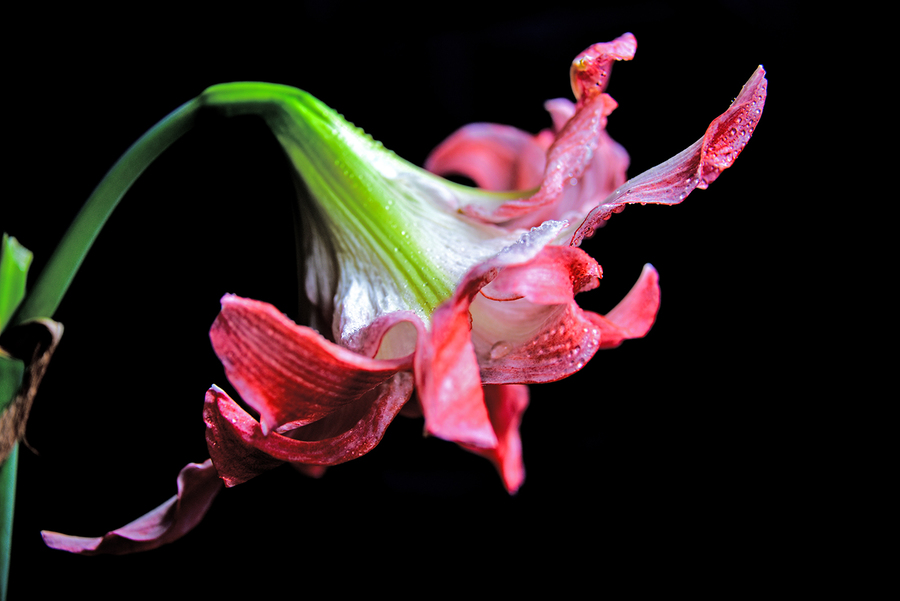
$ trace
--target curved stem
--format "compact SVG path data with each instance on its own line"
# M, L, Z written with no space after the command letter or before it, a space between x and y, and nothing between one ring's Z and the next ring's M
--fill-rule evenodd
M32 290L25 298L13 317L12 325L40 317L52 317L96 238L111 214L127 191L146 168L168 147L193 127L197 112L201 105L197 98L184 104L160 121L129 148L103 178L82 207L38 278ZM7 595L17 464L17 444L0 469L0 548L3 552L0 561L0 601L4 601Z
M77 215L35 283L34 287L18 310L13 323L19 323L38 317L52 317L96 237L123 196L144 170L170 145L192 128L200 103L198 99L193 99L172 112L147 132L128 149L100 182Z

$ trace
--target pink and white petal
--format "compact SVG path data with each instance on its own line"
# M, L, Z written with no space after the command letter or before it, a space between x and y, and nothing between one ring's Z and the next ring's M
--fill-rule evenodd
M138 519L101 537L84 537L72 536L50 531L40 532L45 543L52 548L84 555L113 554L126 554L153 549L181 538L196 526L203 518L222 486L212 462L208 460L201 464L191 463L182 469L177 479L177 494L155 509Z
M473 123L463 127L452 134L432 151L424 163L426 169L439 175L458 174L472 179L479 188L495 191L524 190L538 187L544 169L546 149L538 144L531 134L510 126L485 123Z
M629 339L641 338L647 334L655 321L660 305L660 288L658 282L658 273L652 265L646 263L636 283L624 298L605 316L600 316L601 341L600 348L607 349L619 346L624 340Z
M713 120L702 138L676 156L624 183L591 211L571 237L569 243L576 246L586 237L590 237L602 222L631 203L676 204L681 202L696 188L705 189L724 169L729 168L746 145L760 119L765 101L767 84L764 70L759 66L726 112Z
M473 300L470 309L474 320L473 340L480 363L482 381L489 384L534 383L559 380L581 369L599 348L601 337L597 315L581 310L574 300L574 294L596 287L601 273L599 266L591 257L575 248L549 246L529 262L507 268Z
M468 450L485 457L493 463L500 474L504 484L509 493L513 494L518 491L524 481L525 473L522 455L522 447L519 429L523 415L528 405L529 397L528 387L524 385L485 385L484 390L484 397L492 425L498 439L498 444L495 448L483 449L472 447L464 447Z
M503 224L508 229L533 227L549 219L567 220L571 223L580 223L601 199L605 198L627 179L626 175L630 160L629 156L623 147L612 139L605 130L600 132L598 142L588 166L575 184L566 187L557 202L539 208L532 212Z
M432 326L428 335L421 338L416 354L415 367L417 393L425 418L426 431L435 436L462 444L485 448L494 448L497 442L485 405L479 372L479 364L473 346L469 308L479 291L508 267L528 262L543 250L551 240L557 237L566 224L557 222L547 222L526 233L514 244L470 269L456 289L454 296L436 309L432 316Z
M285 461L313 465L336 465L362 456L377 445L388 427L413 392L413 378L409 372L399 372L382 385L366 394L355 403L313 424L283 434L278 432L263 433L260 424L223 391L214 385L207 393L204 408L204 420L207 426L207 445L220 476L229 487L239 484Z
M327 416L345 406L353 404L390 379L400 370L410 368L410 359L375 360L332 343L310 328L297 325L270 304L227 294L222 299L221 310L210 331L213 348L225 367L226 375L248 405L260 413L263 432L269 432L287 424L298 426L314 422Z

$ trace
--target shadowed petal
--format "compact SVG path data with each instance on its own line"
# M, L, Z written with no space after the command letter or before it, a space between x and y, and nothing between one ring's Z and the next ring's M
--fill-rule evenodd
M268 303L227 295L222 300L222 308L210 331L210 337L215 351L224 365L227 376L247 404L260 413L263 432L267 433L287 424L299 426L315 422L348 405L353 404L379 386L392 378L398 371L409 367L409 359L381 360L371 359L330 342L310 328L297 325Z
M674 157L626 182L589 213L572 237L570 244L577 246L586 237L590 237L601 222L631 203L678 204L695 188L704 189L717 178L721 171L731 166L747 143L759 120L765 103L767 82L764 76L765 72L760 65L751 77L727 111L714 120L707 129L704 137Z
M49 531L41 531L44 543L53 548L85 555L110 554L125 554L153 549L176 540L194 528L202 519L222 486L212 462L208 460L201 464L188 464L179 474L177 481L178 492L166 502L147 514L123 527L99 537L92 538L72 536Z
M314 424L285 433L271 432L267 435L263 434L260 424L223 391L214 386L207 391L204 409L204 420L207 426L207 443L211 457L221 477L229 487L243 482L286 461L314 465L334 465L354 459L368 452L378 444L387 428L412 393L413 377L407 372L399 372L382 385L363 396L356 404L349 406Z
M545 163L546 148L542 147L531 134L510 126L485 123L473 123L460 128L431 152L424 165L427 170L441 175L456 174L470 178L480 188L493 191L524 190L539 186Z

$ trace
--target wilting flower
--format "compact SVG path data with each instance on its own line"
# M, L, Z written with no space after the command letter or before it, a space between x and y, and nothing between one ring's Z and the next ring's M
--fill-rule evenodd
M759 67L727 111L711 123L703 137L676 157L626 182L627 154L605 131L606 120L617 104L604 92L613 62L632 59L637 43L630 33L613 41L588 48L572 63L571 80L577 103L557 99L547 103L555 128L534 136L503 125L474 124L455 133L432 153L426 166L437 174L458 173L472 178L482 189L460 186L403 161L304 91L267 84L226 84L208 89L201 97L203 104L227 112L260 114L279 140L296 171L307 263L304 287L312 309L300 326L267 303L226 294L209 336L227 376L252 414L215 385L206 394L204 412L211 463L190 466L168 508L136 522L141 543L129 540L128 526L99 539L81 539L45 532L49 545L79 552L127 552L174 539L199 520L218 488L206 484L214 473L230 487L287 461L311 472L359 457L377 445L389 423L400 413L424 416L425 432L459 444L494 461L509 492L517 491L524 478L518 425L528 402L527 384L559 380L581 369L596 351L648 333L660 304L656 273L648 264L627 296L606 317L580 309L574 295L598 286L601 266L577 246L627 203L679 204L694 188L705 188L736 159L754 130L764 105L766 80ZM183 482L200 481L193 489Z

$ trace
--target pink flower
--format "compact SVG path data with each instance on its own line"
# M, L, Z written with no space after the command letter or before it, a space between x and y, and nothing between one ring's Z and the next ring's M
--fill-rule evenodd
M359 457L375 447L394 418L401 413L424 416L426 433L458 444L493 461L510 493L521 487L524 477L518 426L529 400L526 384L556 381L581 369L597 351L647 334L659 308L657 272L647 264L630 293L605 317L579 308L574 295L598 286L601 266L577 246L627 203L678 204L695 188L705 188L737 158L759 121L765 98L765 72L759 67L727 111L712 122L702 137L679 155L626 182L627 154L604 130L616 102L604 92L613 62L632 59L637 43L630 33L611 42L592 46L575 59L570 72L576 104L560 99L546 103L555 128L534 136L506 126L475 123L456 132L432 153L425 167L438 174L458 173L472 178L483 190L459 186L412 166L383 148L305 92L268 84L226 84L208 89L201 98L207 106L230 112L263 115L297 170L308 260L305 291L314 309L301 326L267 303L226 294L209 336L229 379L249 411L215 385L207 392L203 412L212 467L225 484L232 487L286 461L312 472ZM45 532L48 545L76 552L127 552L168 542L197 522L219 487L180 487L165 520L151 517L87 543L77 538ZM144 533L128 541L131 529Z

